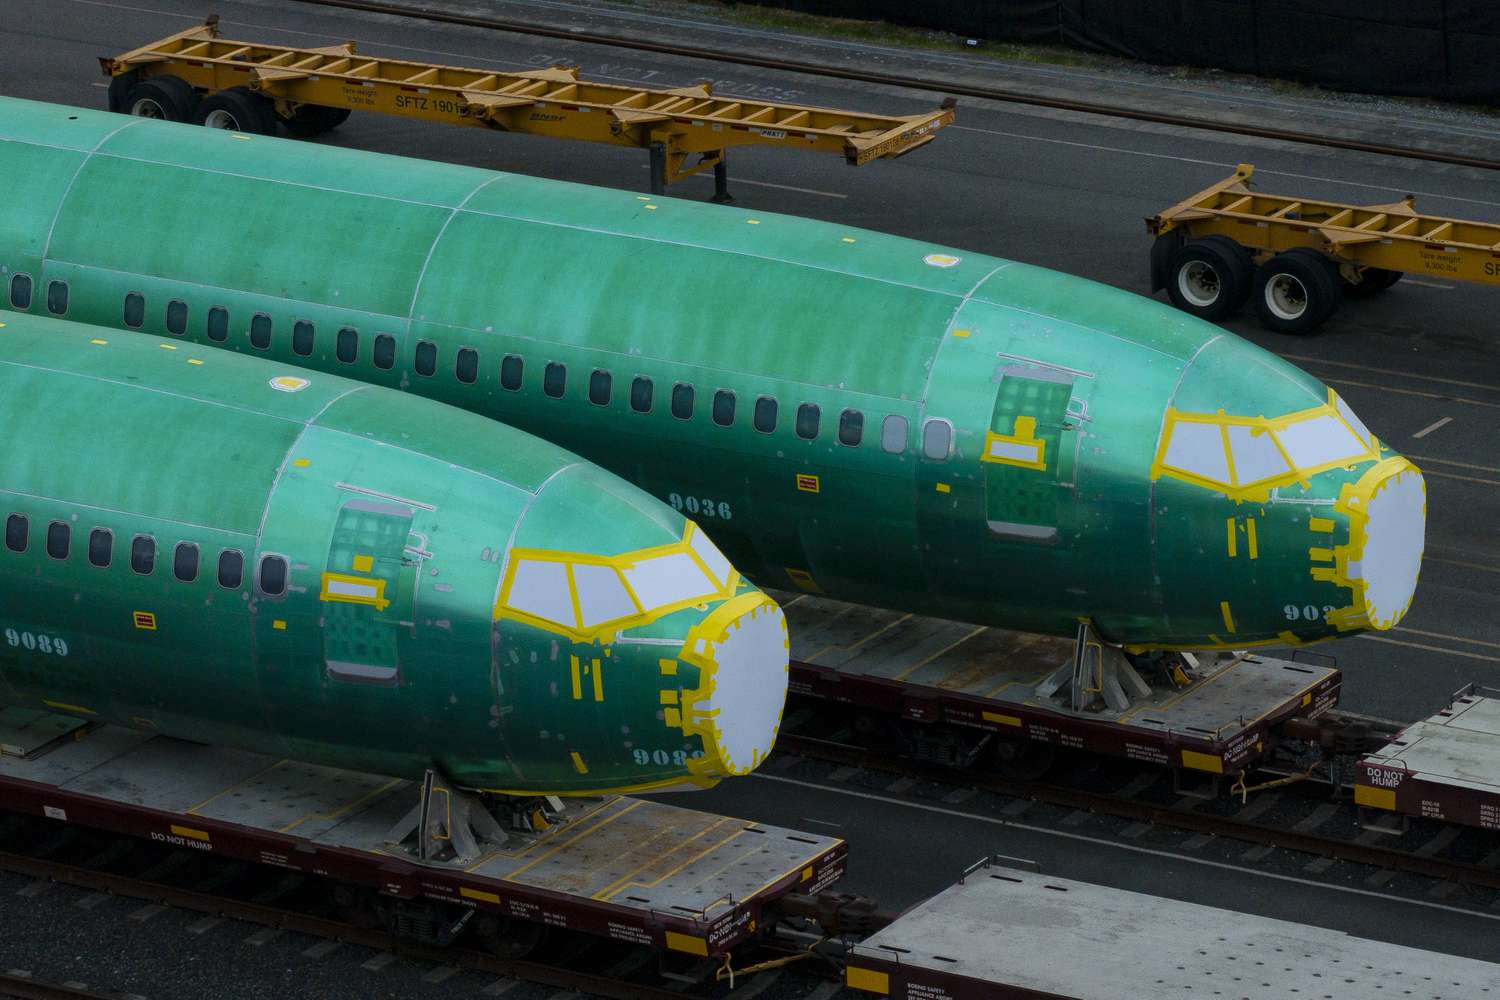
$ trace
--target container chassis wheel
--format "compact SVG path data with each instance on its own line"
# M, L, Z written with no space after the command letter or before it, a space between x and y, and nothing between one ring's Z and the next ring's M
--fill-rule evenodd
M274 135L276 121L270 101L244 87L235 87L210 95L199 102L194 118L195 123L206 127L233 131L247 134Z
M1250 295L1252 286L1252 262L1248 251L1226 236L1211 235L1184 243L1174 250L1169 259L1166 286L1172 302L1178 308L1207 321L1218 321L1226 318L1241 308Z
M1256 272L1253 297L1259 318L1268 329L1285 334L1306 334L1322 324L1340 306L1342 290L1331 261L1315 250L1299 247L1280 253L1261 264Z
M1360 280L1356 283L1340 274L1340 279L1345 295L1350 298L1359 299L1372 297L1386 290L1402 278L1404 272L1375 267L1365 267L1360 270Z
M349 118L350 110L346 108L335 108L317 105L304 104L299 106L289 115L276 114L276 118L289 134L299 138L309 138L323 134L336 128Z
M193 121L198 103L197 94L187 82L175 76L163 75L133 82L119 99L119 110L132 116L179 122ZM116 89L112 82L110 102L113 109L117 98Z

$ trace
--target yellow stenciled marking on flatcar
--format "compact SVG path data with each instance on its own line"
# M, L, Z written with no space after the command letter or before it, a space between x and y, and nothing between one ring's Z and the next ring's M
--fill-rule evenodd
M704 938L668 930L665 934L666 944L669 949L704 957L708 954L707 942Z
M171 833L186 838L207 842L211 839L209 834L205 831L194 828L173 824L169 828Z
M141 630L157 630L158 625L155 613L137 610L132 612L132 620L135 628Z
M1019 717L986 711L981 712L984 721L1015 727L1022 727L1022 721Z
M1228 632L1232 634L1236 632L1236 630L1229 602L1227 601L1220 601L1220 609L1224 623Z
M63 711L81 714L94 715L98 713L89 708L77 705L50 700L44 700L44 704L50 707Z
M1217 756L1184 749L1182 753L1182 762L1185 767L1207 772L1223 774L1223 759Z
M885 972L861 968L851 964L846 966L846 985L852 989L888 996L890 992L889 974Z
M981 462L1004 464L1041 471L1046 470L1045 442L1036 436L1036 418L1031 416L1016 416L1014 423L1013 434L1003 435L987 430L984 449L980 457Z
M494 893L465 886L460 888L460 897L485 902L498 905L501 901L500 895Z
M325 572L322 576L320 594L321 601L351 603L368 605L383 611L391 603L384 598L386 581L378 578L357 576L349 574Z

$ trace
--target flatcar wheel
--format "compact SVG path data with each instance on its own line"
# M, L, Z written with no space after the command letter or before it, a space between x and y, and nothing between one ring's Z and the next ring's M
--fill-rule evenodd
M476 926L476 933L486 949L497 957L507 960L517 960L525 958L534 952L546 939L547 930L543 925L513 918L486 915L479 920Z
M125 93L120 110L133 116L180 122L193 121L197 100L196 93L186 81L173 76L158 76L139 81L131 86ZM113 92L110 100L113 105Z
M1309 248L1297 248L1279 254L1262 264L1256 272L1254 298L1257 312L1263 324L1273 331L1290 334L1304 334L1316 328L1334 312L1341 299L1341 291L1324 256Z
M301 138L310 138L328 132L342 124L349 116L351 110L344 108L334 108L315 105L300 105L291 116L277 115L277 119L289 134Z
M1175 307L1205 320L1216 321L1226 318L1242 305L1249 291L1250 271L1248 257L1240 247L1224 237L1209 237L1185 243L1174 252L1170 260L1167 287L1168 293Z
M1362 270L1359 282L1352 282L1341 276L1344 292L1349 298L1360 299L1372 297L1389 288L1401 279L1404 272L1374 267L1366 267Z
M206 97L199 103L195 117L196 123L206 127L234 131L249 134L272 135L275 131L275 119L269 100L245 88L232 88Z

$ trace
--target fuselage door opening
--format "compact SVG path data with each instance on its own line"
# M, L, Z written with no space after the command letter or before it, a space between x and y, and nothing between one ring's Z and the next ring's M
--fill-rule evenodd
M996 395L991 421L980 460L983 471L986 521L991 535L1004 539L1048 543L1057 541L1065 491L1071 497L1078 428L1087 417L1085 399L1074 399L1075 375L1064 370L1016 364L1003 364L995 371Z

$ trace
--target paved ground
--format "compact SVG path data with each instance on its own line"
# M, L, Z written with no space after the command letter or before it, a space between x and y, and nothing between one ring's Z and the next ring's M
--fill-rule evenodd
M731 164L733 191L741 207L818 217L1042 264L1145 293L1147 240L1141 219L1230 172L1238 162L1255 162L1264 188L1355 202L1386 202L1412 191L1429 212L1500 221L1500 199L1487 172L967 100L957 124L926 149L902 160L853 169L836 160L770 150L736 153ZM1337 388L1380 436L1416 459L1429 477L1428 556L1414 609L1396 632L1325 646L1347 670L1345 707L1404 720L1427 715L1471 679L1500 684L1500 358L1500 333L1493 329L1500 291L1425 280L1404 282L1381 300L1348 304L1318 336L1298 340L1267 335L1246 318L1228 328L1296 361ZM1477 955L1494 930L1488 918L1460 917L1444 909L1254 876L1058 836L999 829L992 823L849 796L821 778L830 791L766 779L731 783L694 803L786 825L838 823L858 857L848 887L902 906L948 882L959 868L989 851L1038 857L1049 871L1324 923L1396 941ZM354 37L370 53L507 69L578 63L590 77L673 86L711 77L718 92L897 113L934 107L940 96L583 45L326 10L286 0L220 0L225 34L314 46ZM207 11L193 0L11 0L0 23L0 94L95 106L105 99L94 59L189 26ZM332 142L636 190L647 185L642 153L445 128L404 120L354 116ZM1259 111L1285 127L1300 127L1329 116L1327 107L1257 96ZM681 197L706 197L711 182L693 178L672 192ZM1500 153L1500 140L1477 127L1464 140ZM562 4L534 4L532 17L558 17ZM1066 84L1086 93L1089 77L1068 73ZM1161 84L1161 103L1174 102L1172 87Z

